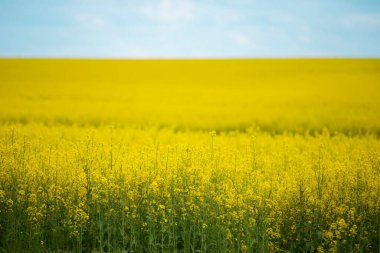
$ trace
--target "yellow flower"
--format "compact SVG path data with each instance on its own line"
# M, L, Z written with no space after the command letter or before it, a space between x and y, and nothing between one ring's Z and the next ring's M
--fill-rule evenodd
M233 238L233 236L230 230L228 228L226 236L228 241L229 239L231 241Z
M357 227L358 226L354 225L350 228L350 235L351 237L355 237L357 234Z
M324 250L322 246L318 246L317 249L317 253L324 253Z
M347 228L348 225L347 224L344 219L340 219L337 223L339 227L339 230L343 230Z
M241 243L241 251L243 252L247 252L249 248L248 247L245 243Z
M333 234L331 231L325 231L323 235L324 235L324 236L328 241L332 241L334 235Z

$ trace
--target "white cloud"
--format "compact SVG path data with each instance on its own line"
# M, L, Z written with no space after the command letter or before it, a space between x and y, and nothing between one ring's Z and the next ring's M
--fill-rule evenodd
M357 27L366 28L375 28L380 29L380 14L372 14L360 13L356 13L354 14L350 14L345 16L341 18L341 23L345 26L349 28L359 28Z
M105 27L106 23L104 19L91 15L89 15L84 13L80 13L75 16L75 20L80 24L83 26L95 28L101 28Z
M308 44L312 42L312 40L309 36L305 35L300 35L299 37L298 35L298 39L301 43L305 44Z
M189 0L162 0L157 4L148 4L144 5L141 9L141 14L150 19L160 21L192 21L195 16L195 5Z
M263 13L264 17L268 20L276 22L283 24L288 24L294 22L295 20L294 16L284 11L278 10L274 10L272 11Z
M245 35L241 33L237 32L233 32L230 34L230 38L236 43L240 45L247 46L247 45L251 45L252 43L250 39Z

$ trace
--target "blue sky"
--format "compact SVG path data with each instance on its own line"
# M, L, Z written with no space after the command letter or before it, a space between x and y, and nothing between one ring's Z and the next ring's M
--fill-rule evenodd
M45 0L0 0L0 57L49 57L148 58L218 58L241 57L380 57L380 0L213 0L157 0L153 1L135 0L67 0L63 1Z

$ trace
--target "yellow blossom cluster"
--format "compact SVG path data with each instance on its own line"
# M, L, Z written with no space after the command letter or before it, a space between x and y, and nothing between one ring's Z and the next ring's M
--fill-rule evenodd
M2 234L24 233L30 242L43 241L45 247L61 247L64 242L75 249L83 246L101 250L122 250L151 251L199 248L203 251L250 251L294 249L337 251L341 250L354 251L358 249L374 250L378 230L380 183L378 171L380 143L376 136L370 135L350 137L340 134L332 136L326 131L322 134L314 136L300 136L287 134L273 135L253 129L243 133L176 132L166 129L104 128L92 129L61 126L15 125L1 127L1 169L2 173L0 195L2 223ZM38 133L47 133L42 143Z

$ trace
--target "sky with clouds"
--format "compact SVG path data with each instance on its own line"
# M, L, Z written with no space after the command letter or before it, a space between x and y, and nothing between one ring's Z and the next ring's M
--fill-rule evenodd
M0 57L64 57L103 58L202 58L301 57L380 57L380 0L197 0L67 0L63 1L43 0L0 0Z

